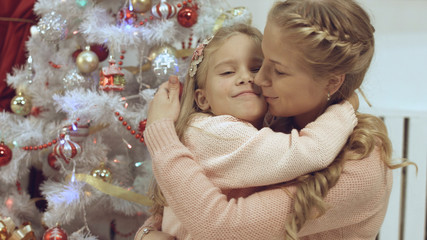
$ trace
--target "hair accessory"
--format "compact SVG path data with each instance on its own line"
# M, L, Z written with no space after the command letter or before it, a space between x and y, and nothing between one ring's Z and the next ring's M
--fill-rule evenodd
M192 79L194 77L197 71L198 63L199 65L202 61L204 56L203 53L204 48L208 45L213 38L213 36L209 36L211 37L206 38L203 42L198 45L193 54L192 59L190 64L189 75Z

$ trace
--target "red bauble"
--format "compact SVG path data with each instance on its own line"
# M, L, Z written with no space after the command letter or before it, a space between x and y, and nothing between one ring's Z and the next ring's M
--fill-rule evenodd
M198 16L196 9L197 8L189 7L184 7L178 12L177 17L177 19L178 23L184 27L186 27L188 28L192 26L197 22Z
M8 164L11 161L12 157L12 152L10 148L2 142L0 144L0 166L4 166Z
M57 158L54 152L53 152L49 154L48 157L48 165L52 168L56 170L59 170L60 168L60 167L56 165L57 159Z
M124 20L126 23L131 24L135 23L137 19L137 17L136 13L132 11L127 8L124 8L120 10L118 14L118 18L121 22L122 21Z
M90 45L90 50L92 51L98 56L99 62L106 60L109 55L109 50L105 45L101 44L92 44L94 45Z
M58 226L54 226L56 227L52 227L48 229L47 229L43 236L42 240L67 240L67 234L65 230Z
M74 62L75 62L77 57L83 50L82 49L78 49L72 53L72 57Z

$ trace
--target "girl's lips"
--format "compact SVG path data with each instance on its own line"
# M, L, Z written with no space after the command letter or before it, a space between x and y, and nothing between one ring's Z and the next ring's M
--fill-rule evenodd
M244 91L242 92L241 92L237 94L234 96L232 97L237 97L241 96L252 95L258 96L260 95L252 91Z

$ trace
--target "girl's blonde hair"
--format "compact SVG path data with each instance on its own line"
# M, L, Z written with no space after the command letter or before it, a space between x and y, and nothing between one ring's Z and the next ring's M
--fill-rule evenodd
M206 84L208 69L211 60L210 56L222 46L226 40L235 35L240 34L244 34L254 41L255 44L261 48L262 34L257 28L244 24L237 24L231 26L220 28L215 34L212 39L203 49L203 60L196 66L197 68L196 74L192 78L188 73L184 83L182 96L181 99L181 107L179 116L175 124L177 134L181 141L183 141L183 136L194 114L202 112L198 107L195 100L195 89L204 89ZM166 206L166 201L156 182L153 180L150 189L150 194L154 202L151 213L156 214L162 214L163 210L163 206Z
M374 28L371 24L369 16L362 7L352 0L288 0L281 2L277 2L270 11L268 17L268 24L276 24L286 36L293 41L296 49L301 52L302 62L308 66L315 79L323 79L335 75L345 74L345 79L339 90L331 96L328 104L335 104L347 99L359 88L363 81L372 59L374 51ZM294 210L286 227L286 239L298 239L297 234L307 220L323 215L327 211L327 206L323 199L331 188L336 184L342 172L345 160L362 159L368 157L376 145L381 153L381 158L389 168L397 168L414 163L405 162L395 165L391 163L392 146L387 134L387 130L382 120L372 115L357 113L358 123L348 141L332 164L326 169L302 176L289 184L297 184L297 191L295 195Z

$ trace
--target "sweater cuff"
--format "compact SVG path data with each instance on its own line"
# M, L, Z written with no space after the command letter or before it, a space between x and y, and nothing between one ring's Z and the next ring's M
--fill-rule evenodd
M169 119L163 119L165 120L160 120L152 123L146 128L143 134L145 142L150 153L153 154L159 151L168 146L173 145L180 141L176 133L176 132L173 120Z
M354 128L358 123L358 119L356 115L356 111L353 106L350 102L346 100L343 104L344 106L348 106L349 112L350 115L352 119L352 123L354 124Z
M342 108L344 114L343 116L350 120L353 126L354 129L358 123L358 119L356 116L356 112L352 104L348 101L346 100L340 103L336 104L335 104L329 107L328 110L333 111L335 111L336 108Z

